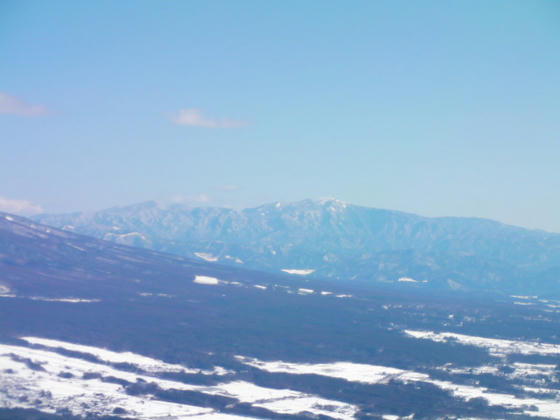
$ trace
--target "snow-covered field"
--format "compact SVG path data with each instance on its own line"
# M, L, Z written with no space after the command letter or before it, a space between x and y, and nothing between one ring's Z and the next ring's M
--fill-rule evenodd
M299 288L275 284L253 284L241 283L237 281L227 281L210 276L204 275L195 275L193 282L200 285L226 286L230 285L247 287L250 288L254 288L265 291L266 290L281 290L289 294L294 294L302 296L310 295L331 296L338 298L353 298L354 296L350 294L335 294L330 291L317 291L313 289L298 287ZM141 296L154 296L153 293L144 292L139 294ZM157 296L162 296L161 294Z
M21 337L21 339L33 345L34 344L54 349L58 348L62 349L86 354L94 356L102 363L126 363L132 365L136 368L146 372L154 373L167 372L176 372L191 374L224 375L228 372L221 367L217 367L211 371L189 368L179 364L172 364L166 363L160 360L144 356L131 352L117 352L102 348L91 346L76 344L58 340L49 339L34 337Z
M560 390L555 388L533 387L526 385L518 385L517 389L538 394L547 394L547 398L528 398L491 390L487 387L461 383L461 377L456 381L435 379L427 373L400 369L392 367L344 362L313 364L294 363L281 361L266 361L240 356L235 356L240 362L267 372L300 375L307 375L311 374L365 384L386 384L392 381L407 383L424 383L431 384L467 402L475 398L482 398L491 406L502 406L520 414L560 419ZM543 377L547 377L550 383L555 383L558 379L554 376L556 365L549 364L533 364L516 362L512 364L513 372L508 374L501 373L497 366L481 366L469 368L455 368L451 366L435 367L454 375L478 375L489 374L510 379L529 378L531 383L544 383ZM506 353L529 354L551 354L558 346L508 340L498 340L459 335L461 343L487 347L500 356ZM409 336L420 338L428 338L439 341L456 336L449 333L439 335L406 331Z
M119 352L97 347L38 337L21 337L30 346L0 344L0 407L35 408L49 413L65 408L78 415L110 415L116 412L125 417L147 419L169 416L179 419L194 418L243 418L233 414L216 412L215 408L163 401L152 395L129 395L122 384L152 384L165 391L186 391L227 398L281 414L298 415L305 412L337 419L352 419L358 411L357 407L349 403L328 399L291 389L263 387L244 380L232 379L235 373L216 366L213 370L204 370L164 361L131 352ZM243 356L235 356L238 362L265 372L293 375L315 375L370 385L386 385L392 382L431 384L466 402L480 397L492 406L502 406L520 414L560 419L560 390L547 384L556 382L556 364L515 362L510 364L509 374L499 369L502 365L455 367L450 364L433 368L452 374L453 380L437 379L427 372L399 369L394 367L346 362L308 364L282 361L266 361ZM459 335L448 333L419 332L407 330L406 334L411 337L444 342L452 338L461 343L490 348L492 353L501 357L505 354L548 354L555 345ZM518 389L528 392L530 396L520 396L494 390L461 380L461 375L493 375L516 381ZM159 377L166 373L181 373L211 375L217 379L214 385L193 384ZM62 350L76 352L71 356L56 352Z
M213 256L212 254L200 252L195 252L194 255L199 258L209 262L214 262L218 261L218 257Z
M11 293L0 293L0 298L14 298L27 299L35 301L51 302L72 303L97 303L102 301L99 299L95 299L72 297L65 297L57 298L38 296L21 296Z
M163 390L188 391L230 398L240 403L246 403L278 413L295 414L306 412L338 419L353 418L357 408L350 404L288 389L265 388L245 381L234 380L220 382L214 385L197 385L157 377L155 373L172 372L201 373L218 377L233 373L220 368L209 371L184 367L130 352L117 352L92 346L88 346L56 340L33 337L22 337L27 343L44 348L33 348L15 345L0 344L0 407L33 408L52 413L65 408L77 415L110 415L119 410L119 416L141 419L150 419L171 416L176 419L207 418L237 419L243 417L217 412L214 408L174 403L158 399L152 395L129 395L121 383L115 383L115 379L132 384L139 382L153 384ZM97 357L97 362L57 353L54 349L62 349ZM132 365L137 371L124 370L111 365L122 363Z
M73 297L61 298L52 298L37 296L33 296L28 299L39 301L52 302L75 303L96 303L102 301L99 299L95 299L77 298Z
M307 374L312 374L342 379L352 382L359 382L369 384L387 383L391 380L400 380L404 382L415 380L424 380L430 377L425 374L389 367L364 364L359 364L347 362L338 362L322 364L310 364L292 363L280 361L270 361L266 362L253 358L249 358L241 356L235 356L238 360L247 365L272 373Z
M194 281L194 283L208 285L218 285L220 282L217 278L208 276L196 275Z
M419 339L423 339L446 343L451 342L479 347L487 349L490 354L494 356L503 357L509 354L538 355L555 355L560 354L560 345L536 342L489 338L446 332L438 333L430 331L423 331L405 330L406 335Z
M316 270L313 269L282 269L282 271L288 273L288 274L301 275L303 276L311 274Z

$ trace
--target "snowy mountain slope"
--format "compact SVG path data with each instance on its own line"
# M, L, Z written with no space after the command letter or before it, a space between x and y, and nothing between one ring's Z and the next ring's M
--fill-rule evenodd
M42 223L116 242L226 264L276 272L313 272L312 276L345 281L395 283L402 277L415 278L422 287L468 290L487 290L524 293L534 290L543 293L560 293L560 234L519 228L484 219L452 218L428 218L400 212L360 207L333 200L305 200L297 203L276 203L239 211L221 208L188 208L177 205L163 208L152 202L127 207L110 209L90 214L42 215L34 218Z
M428 291L409 287L410 278L398 289L324 281L297 274L270 274L134 248L54 229L14 215L0 214L0 418L36 418L46 412L63 419L75 416L148 419L173 417L178 419L243 418L323 419L384 418L439 418L452 415L463 418L558 418L560 391L558 377L560 304L558 300L531 295L497 297Z

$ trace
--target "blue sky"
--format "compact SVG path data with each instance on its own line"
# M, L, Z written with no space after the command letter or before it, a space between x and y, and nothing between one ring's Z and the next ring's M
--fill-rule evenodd
M430 216L450 215L488 217L517 225L560 231L560 1L281 1L192 1L176 2L134 1L56 2L7 0L0 2L0 198L0 208L22 213L92 210L150 200L241 206L333 196L356 204L414 212Z

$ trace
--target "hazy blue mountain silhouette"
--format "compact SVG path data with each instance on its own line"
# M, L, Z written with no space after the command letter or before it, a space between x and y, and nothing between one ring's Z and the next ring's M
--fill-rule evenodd
M193 208L177 205L163 207L154 202L149 202L91 213L77 213L58 215L39 215L34 219L46 224L103 239L189 257L196 257L196 253L219 263L275 272L285 269L314 269L312 276L348 281L394 283L400 278L409 277L419 281L411 286L477 290L493 290L523 292L556 293L560 290L560 234L511 226L487 219L450 217L430 218L402 212L351 205L332 199L315 201L309 200L286 204L274 203L243 210L207 207Z

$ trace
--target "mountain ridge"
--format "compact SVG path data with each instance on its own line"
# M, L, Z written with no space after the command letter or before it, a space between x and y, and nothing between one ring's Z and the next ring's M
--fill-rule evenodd
M349 203L335 198L328 198L324 199L304 199L296 201L282 202L284 201L276 201L260 204L262 205L239 208L228 206L194 205L178 203L173 203L167 204L154 200L148 200L131 204L113 206L103 209L98 210L76 211L56 213L52 213L46 212L23 217L27 217L34 220L38 220L55 217L90 217L96 214L111 212L121 212L127 210L153 209L165 211L173 209L183 210L206 209L219 209L239 213L244 211L275 207L281 207L292 206L298 204L311 203L323 205L334 202L353 207L414 217L421 219L437 221L452 220L458 220L488 222L492 224L499 225L510 228L514 228L525 231L538 232L548 235L560 235L560 232L555 232L540 228L534 228L517 225L486 217L476 216L427 216L408 211L369 206Z
M440 217L432 218L403 212L352 205L335 199L307 200L291 203L271 203L243 210L215 207L160 206L155 202L147 202L89 213L75 213L63 215L40 215L33 218L42 223L111 241L229 265L241 264L245 267L273 272L285 270L308 270L315 276L345 281L392 283L407 278L441 288L478 289L482 288L527 291L536 287L545 291L558 290L560 275L560 234L518 227L483 218Z

